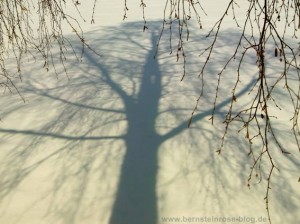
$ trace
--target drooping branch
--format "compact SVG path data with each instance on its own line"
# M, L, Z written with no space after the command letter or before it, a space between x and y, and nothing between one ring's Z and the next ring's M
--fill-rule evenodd
M66 7L73 7L83 22L86 22L82 16L78 7L80 4L79 0L68 2L61 0L42 0L34 1L4 0L0 2L0 86L10 91L17 90L17 87L13 84L16 78L22 79L22 59L24 55L29 54L35 59L40 59L44 61L44 68L48 71L50 67L53 67L57 75L56 67L57 63L53 56L54 50L58 50L59 54L59 63L63 66L66 73L65 62L67 58L66 53L67 49L71 49L79 61L85 48L88 48L98 55L86 42L81 27L79 20L66 13ZM81 41L82 47L81 55L76 53L70 40L66 37L63 26L68 25L73 31L78 39ZM12 58L12 55L17 66L14 72L7 68L6 64L8 59Z
M273 109L281 110L276 95L277 90L287 94L285 102L293 108L292 120L292 131L294 135L296 145L300 152L299 137L299 123L298 119L300 108L300 69L297 57L299 53L299 47L296 40L297 32L300 27L300 4L298 0L279 1L269 0L258 1L254 0L244 1L243 4L248 4L246 14L243 22L235 16L239 6L235 0L231 0L218 20L206 35L212 42L199 54L204 61L200 68L199 78L202 84L199 96L187 126L192 125L193 118L197 117L197 111L201 104L201 100L206 89L204 82L208 66L214 59L214 53L221 37L221 30L224 26L224 19L231 15L240 33L234 46L232 55L227 58L218 73L215 95L212 110L211 121L214 125L214 119L217 108L220 93L226 68L230 66L237 66L234 84L232 88L232 97L224 121L225 127L220 146L217 151L220 155L223 149L230 126L234 124L242 124L239 132L244 132L249 144L249 153L253 160L249 177L249 187L254 169L260 170L261 175L267 173L266 205L270 223L271 221L269 206L269 192L271 184L271 178L274 170L278 169L274 157L274 144L285 156L290 153L281 142L274 128L276 125L275 120L280 118L274 115ZM194 10L194 16L202 29L199 13L202 9L199 2L189 1L176 1L166 0L163 24L159 42L168 26L169 28L170 52L173 52L173 29L175 24L177 28L178 40L176 55L176 60L183 58L183 79L185 75L186 57L184 49L184 42L189 40L189 25L191 17L191 12L186 5ZM256 69L256 80L248 94L250 102L242 108L236 107L238 99L236 92L244 75L242 71L243 65L247 55L254 55L257 59L253 65ZM276 62L276 75L268 73L272 65L269 57L275 57ZM265 157L269 163L271 168L262 170L261 163ZM254 141L262 147L252 148ZM237 65L232 63L238 59ZM196 2L200 8L195 8ZM295 79L298 84L295 85ZM274 52L273 56L270 52Z

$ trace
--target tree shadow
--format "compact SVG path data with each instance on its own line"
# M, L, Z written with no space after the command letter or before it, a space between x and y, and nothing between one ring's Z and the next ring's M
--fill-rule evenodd
M101 32L95 31L89 34L93 39L91 46L104 50L103 58L99 58L91 53L85 51L83 65L69 63L70 81L40 80L40 74L28 72L20 89L30 101L28 104L11 104L3 98L6 110L4 114L5 120L14 119L20 123L4 124L0 130L2 142L0 144L4 148L0 172L0 198L3 203L3 211L14 211L17 207L14 203L28 191L31 196L37 187L45 189L26 204L21 212L11 222L24 223L39 219L41 223L62 223L67 224L93 222L116 224L152 224L159 223L161 217L167 214L176 215L182 214L177 210L191 210L190 214L197 214L199 207L202 214L228 215L224 209L229 198L233 200L238 188L246 187L247 174L243 171L248 168L245 140L232 135L227 146L236 149L234 154L225 154L220 160L214 151L222 128L208 126L214 87L212 84L203 105L193 119L193 126L188 131L187 126L190 113L195 104L187 98L198 95L198 83L189 80L186 84L179 84L180 77L174 74L182 64L174 65L174 59L165 58L168 53L167 40L161 43L162 52L158 59L154 59L157 37L160 23L152 22L149 33L142 33L138 23L129 23L117 28L113 27ZM231 101L230 95L225 94L216 105L215 115L221 119ZM236 95L238 99L247 94L255 81L251 80L241 87ZM27 218L42 205L44 214L34 219ZM192 58L189 62L194 70L197 65L197 58ZM291 203L296 199L290 199L290 209L294 211L298 205ZM259 203L256 196L249 199L252 204ZM230 52L226 52L216 60L222 61ZM218 74L212 66L208 72L212 74ZM193 92L187 94L186 86L192 87ZM182 202L180 208L174 208L175 204ZM23 121L22 114L29 115ZM264 207L262 201L257 210ZM241 202L232 208L238 209ZM237 210L233 210L231 215L236 215ZM289 220L294 218L294 212ZM198 199L196 203L194 197Z

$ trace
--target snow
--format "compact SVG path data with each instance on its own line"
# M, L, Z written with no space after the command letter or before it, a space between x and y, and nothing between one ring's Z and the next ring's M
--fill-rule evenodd
M231 126L222 154L218 155L216 151L220 145L224 127L222 123L228 109L235 80L236 67L228 67L224 75L218 100L214 125L210 121L218 73L225 59L230 55L239 31L230 17L225 21L217 51L205 74L205 93L190 129L186 128L200 91L199 64L203 63L203 58L199 58L199 52L207 47L210 40L204 37L219 17L227 2L222 0L206 1L203 5L208 16L202 15L204 30L198 30L196 24L191 25L190 41L186 44L187 62L187 75L181 83L183 67L182 60L176 63L176 53L170 54L168 35L163 36L159 46L157 60L153 59L156 49L156 43L162 24L164 1L146 1L146 18L149 29L143 32L142 10L139 6L139 1L127 1L129 18L123 21L123 1L98 1L95 16L95 24L88 23L93 6L92 1L82 2L79 8L87 22L82 25L88 44L103 56L99 57L86 49L80 64L70 50L66 65L68 76L64 73L61 65L57 66L58 78L52 68L47 73L40 62L27 58L23 60L23 81L16 84L25 100L24 104L17 93L1 95L0 154L0 223L44 224L48 223L65 224L100 223L153 224L156 218L158 223L173 223L161 220L167 217L191 218L202 217L244 217L244 223L253 223L253 218L267 218L265 207L266 173L261 182L253 177L251 188L246 187L252 161L248 155L249 147L244 132L236 133L241 127ZM286 94L278 90L278 103L284 110L274 110L279 119L275 121L275 129L284 145L292 155L284 156L275 146L272 152L280 172L274 171L270 196L270 210L273 223L295 223L300 220L299 155L291 130L291 116L292 108L286 107ZM244 60L242 81L237 91L237 104L241 107L249 101L248 92L257 72L255 65L255 51ZM67 26L66 31L78 53L81 46ZM243 1L238 19L243 20ZM263 168L268 169L268 161L263 161ZM273 68L275 76L278 62ZM124 166L125 161L130 165Z

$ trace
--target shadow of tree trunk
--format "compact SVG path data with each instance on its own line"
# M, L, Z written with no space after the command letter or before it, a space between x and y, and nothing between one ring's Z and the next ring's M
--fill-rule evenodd
M158 108L161 95L161 74L158 63L153 57L155 52L156 42L156 36L152 33L152 48L148 53L146 63L143 69L142 78L139 91L137 95L137 99L125 99L125 107L128 124L127 134L123 137L126 143L126 152L121 169L121 174L118 189L115 200L110 221L110 224L141 224L153 224L157 222L157 218L156 181L156 177L158 169L157 155L158 149L162 141L156 131L155 125L158 114Z

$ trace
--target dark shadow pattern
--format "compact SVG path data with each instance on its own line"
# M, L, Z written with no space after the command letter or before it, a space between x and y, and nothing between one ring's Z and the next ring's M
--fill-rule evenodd
M155 126L161 92L162 75L158 63L154 58L154 54L156 49L156 36L152 33L151 42L151 49L148 54L145 65L143 69L141 82L137 99L130 98L124 93L120 95L124 102L128 125L126 134L124 137L126 144L126 151L121 169L121 174L118 188L110 222L112 224L130 223L135 224L143 223L148 224L152 224L157 222L156 180L156 176L158 169L158 163L157 154L159 147L162 142L159 135L157 134ZM120 89L118 92L122 92Z
M246 187L248 163L246 141L238 136L231 136L228 146L236 150L234 155L241 163L239 171L232 162L233 157L224 156L222 166L216 159L215 149L219 137L215 132L217 128L206 128L201 123L211 115L211 107L201 107L198 114L194 116L192 129L186 130L193 104L170 103L165 109L162 101L171 96L176 102L176 94L186 94L186 91L181 92L170 85L175 71L179 68L174 63L160 64L158 59L153 59L156 49L157 33L160 23L153 22L149 34L143 34L139 29L139 24L130 23L118 28L112 27L100 38L97 32L89 34L95 39L91 46L102 46L108 53L100 59L86 51L84 66L80 67L75 64L70 64L70 70L80 75L72 77L70 83L49 87L37 78L29 76L22 87L23 92L31 97L28 105L13 104L4 106L7 110L4 116L33 109L55 108L55 112L51 119L33 124L27 128L18 129L1 127L0 132L4 145L16 137L22 137L4 157L0 170L0 200L4 201L20 189L17 189L36 172L49 162L59 164L50 188L36 204L45 199L50 201L45 216L48 223L61 223L66 224L87 223L82 217L93 216L88 210L93 208L92 213L99 213L97 219L99 223L122 224L159 224L160 210L158 203L164 199L157 191L159 187L157 181L160 170L159 153L167 142L179 145L184 149L191 147L193 156L197 156L200 162L193 170L188 168L180 169L172 179L164 182L165 187L171 185L180 179L185 180L191 175L199 173L200 178L194 184L199 186L199 192L205 195L201 212L207 214L213 209L221 215L227 199L222 198L220 191L226 194L228 198L235 198L236 188L231 189L232 182L240 182L239 187ZM231 97L224 94L216 105L215 116L220 119L226 113L226 109L231 101ZM248 83L244 82L236 97L240 99L249 92L255 80ZM289 203L289 209L294 211L299 207L295 202L299 195L287 200L279 199L285 204ZM229 171L238 173L238 179L233 180L224 174ZM210 94L205 100L204 105L210 106L214 95ZM177 122L170 124L168 120L162 122L162 116L170 117ZM191 88L197 93L198 84L190 82ZM192 58L189 63L197 67L198 59ZM235 35L232 35L223 42L229 44ZM212 66L209 73L217 74L216 67ZM291 167L298 167L297 162L291 160ZM221 61L229 52L223 52L222 57L217 59ZM160 47L163 51L167 44L162 42ZM278 186L284 186L292 191L291 187L282 183ZM146 47L142 39L147 39L149 43ZM119 173L115 172L112 167L119 167ZM256 198L252 198L251 204L257 203ZM213 93L215 85L208 88ZM289 222L298 217L288 217ZM274 196L280 195L280 191L275 191ZM31 157L39 157L32 162ZM112 205L103 201L113 201ZM119 43L113 50L114 43ZM102 202L105 206L97 207ZM121 46L121 42L129 45ZM51 145L51 149L43 147ZM22 223L22 215L18 222ZM115 185L117 190L112 191ZM211 81L209 76L207 83ZM110 192L105 194L99 192Z

